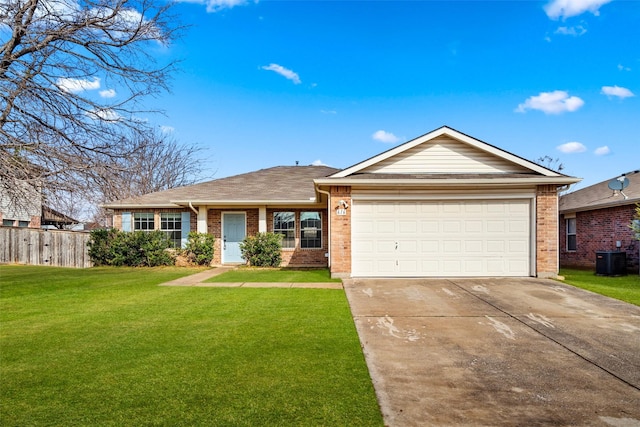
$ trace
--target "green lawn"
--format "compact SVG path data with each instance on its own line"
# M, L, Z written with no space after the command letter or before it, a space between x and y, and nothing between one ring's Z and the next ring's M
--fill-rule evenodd
M183 426L382 426L382 420L344 292L324 289L161 287L156 285L192 272L175 268L148 269L98 268L79 270L46 267L0 266L0 426L50 425L83 426L159 425Z
M593 270L561 269L559 274L565 278L564 282L571 285L597 293L631 303L640 306L640 276L637 274L630 274L626 276L614 277L595 275Z
M210 278L205 282L215 282L219 283L230 282L265 282L303 283L326 282L340 282L340 279L331 279L329 269L303 269L273 268L263 269L261 268L241 267L239 268Z

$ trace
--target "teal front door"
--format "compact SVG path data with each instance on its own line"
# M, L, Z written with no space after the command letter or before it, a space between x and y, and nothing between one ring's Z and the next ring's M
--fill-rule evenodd
M222 263L243 263L244 261L241 255L240 244L246 236L246 218L244 213L223 213L222 219L223 225Z

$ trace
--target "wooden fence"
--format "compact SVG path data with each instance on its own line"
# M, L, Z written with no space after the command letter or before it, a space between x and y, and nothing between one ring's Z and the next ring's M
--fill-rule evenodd
M45 265L65 267L86 268L92 266L88 253L87 243L90 237L89 233L57 230L46 230L0 226L0 263L8 263L34 265Z

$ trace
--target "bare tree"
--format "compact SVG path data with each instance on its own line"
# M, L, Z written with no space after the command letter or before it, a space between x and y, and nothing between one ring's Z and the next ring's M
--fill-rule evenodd
M27 182L33 187L43 188L50 194L59 191L75 191L79 186L108 181L112 175L127 167L127 158L149 152L148 139L130 136L148 134L150 126L147 115L153 112L143 108L143 100L167 90L170 76L177 64L170 60L160 65L152 53L173 41L180 29L175 26L168 2L145 0L0 0L0 142L0 181L5 192L16 194L21 187L17 182Z
M133 131L129 136L133 141L122 142L126 145L132 145L140 148L126 156L99 167L112 169L97 172L87 186L78 186L72 189L61 190L48 194L48 199L54 208L77 219L91 219L102 224L108 215L99 206L104 203L177 187L189 185L208 177L203 176L204 164L200 146L180 143L173 136L156 129L144 135Z

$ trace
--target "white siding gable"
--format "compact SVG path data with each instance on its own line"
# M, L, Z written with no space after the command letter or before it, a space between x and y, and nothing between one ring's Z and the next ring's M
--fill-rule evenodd
M428 140L416 146L373 164L361 170L360 173L416 174L436 173L531 173L531 170L520 165L445 135L441 135L433 139Z

